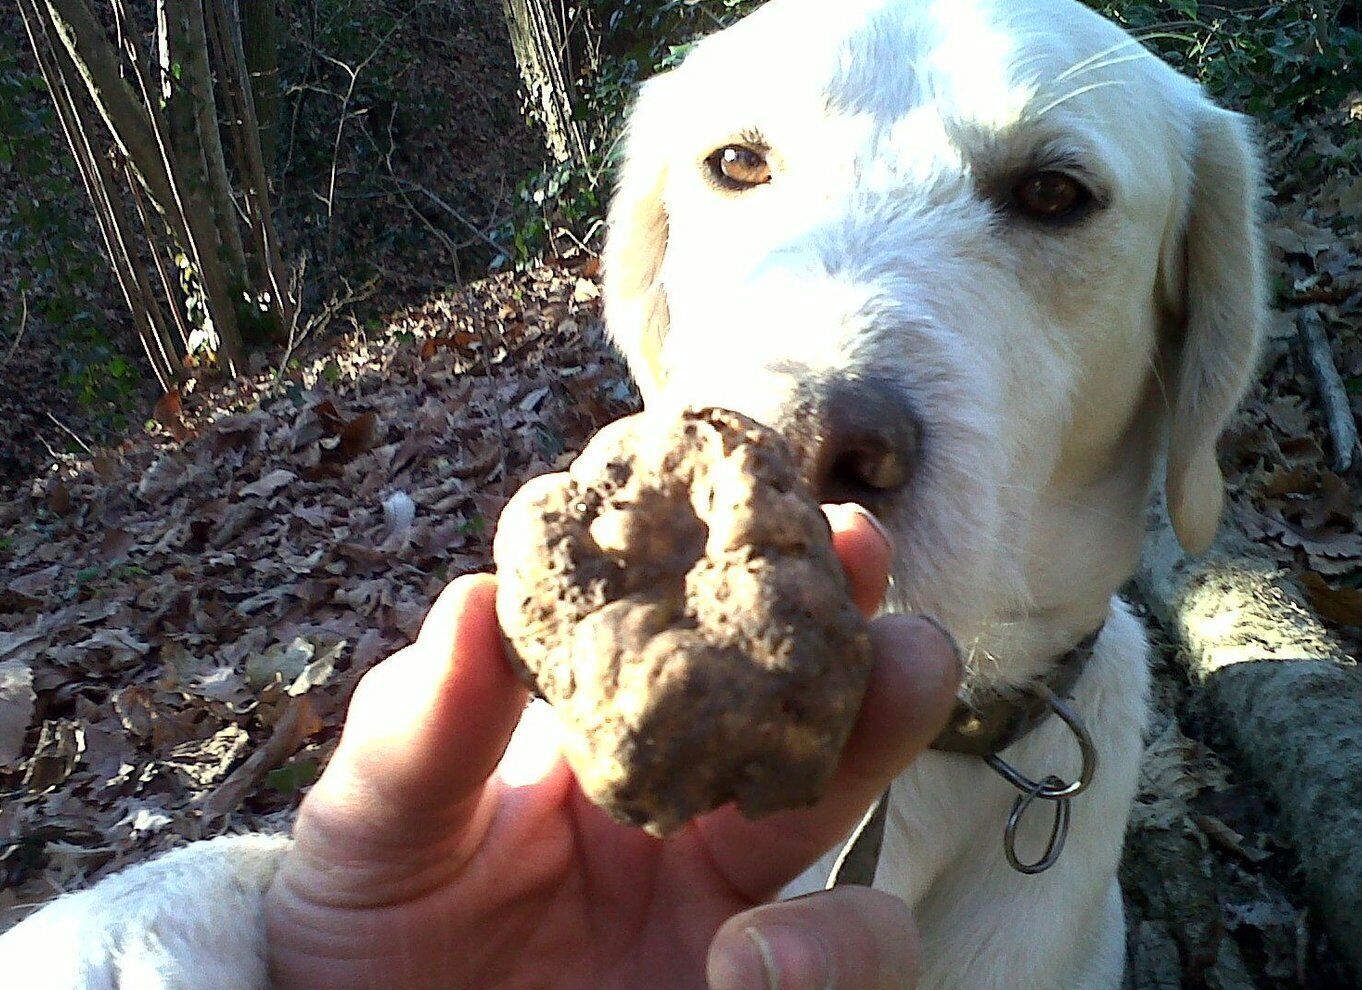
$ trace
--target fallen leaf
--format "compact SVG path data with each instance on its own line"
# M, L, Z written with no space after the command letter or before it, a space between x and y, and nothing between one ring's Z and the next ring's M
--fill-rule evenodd
M1243 836L1232 828L1217 816L1193 811L1189 817L1201 832L1215 844L1236 854L1254 864L1270 858L1270 854L1264 850L1246 845Z
M1301 581L1313 608L1325 619L1343 625L1362 628L1362 589L1345 587L1332 587L1318 573L1308 572L1302 576Z
M287 645L277 644L247 660L245 669L247 679L251 686L258 690L277 680L290 684L299 677L316 652L315 644L300 636Z
M168 454L157 459L144 473L137 486L137 494L151 505L157 505L173 494L181 490L189 481L191 474L190 465L177 454Z
M46 504L50 511L59 516L64 516L70 513L73 507L73 502L67 485L59 479L55 479L48 485Z
M33 718L36 696L33 690L33 675L31 667L26 662L15 660L0 662L0 769L13 767L20 761L25 736Z
M324 686L333 676L336 660L347 644L346 640L341 640L326 649L305 667L288 688L286 693L292 697L301 695L314 688Z
M229 723L206 739L188 741L172 748L164 761L189 787L200 790L214 786L224 779L230 770L244 755L250 742L248 733L236 723Z
M16 593L33 597L41 597L50 591L61 572L61 565L53 564L48 567L24 575L9 582L8 589Z
M0 661L24 647L38 640L45 638L46 634L42 628L31 626L15 632L8 632L0 633Z
M96 557L103 563L112 564L121 561L136 542L135 537L126 531L115 527L111 527L105 531Z
M31 793L42 793L54 788L66 780L74 770L85 748L84 729L79 723L68 719L44 721L36 749L23 779L23 788Z
M241 488L239 492L240 496L261 496L267 498L271 497L297 479L297 475L285 469L276 469L256 481Z
M287 795L292 795L316 781L320 775L320 768L316 760L296 760L270 772L265 777L265 784L274 791Z
M346 423L339 432L340 445L339 452L343 460L348 462L373 447L378 436L378 419L375 413L367 412Z
M183 419L183 409L181 396L178 390L173 390L164 394L157 402L153 410L153 419L164 427L177 442L183 443L194 436L194 431L187 426Z
M1228 776L1219 765L1206 759L1205 748L1182 733L1176 720L1170 719L1162 732L1147 747L1141 763L1138 798L1131 817L1132 828L1175 828L1188 819L1190 800L1205 790L1223 790L1229 786Z

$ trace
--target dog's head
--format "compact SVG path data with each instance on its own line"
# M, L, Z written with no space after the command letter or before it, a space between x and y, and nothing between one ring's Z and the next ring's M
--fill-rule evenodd
M721 404L775 425L794 438L824 499L861 501L885 519L899 544L895 578L899 606L935 612L966 637L1017 612L1076 609L1075 626L1099 615L1136 560L1149 483L1165 450L1167 490L1176 531L1190 550L1210 543L1223 499L1213 445L1253 369L1263 298L1254 210L1257 176L1245 126L1099 16L1070 0L774 0L742 23L703 42L680 68L645 85L632 117L605 253L607 323L637 377L648 406Z

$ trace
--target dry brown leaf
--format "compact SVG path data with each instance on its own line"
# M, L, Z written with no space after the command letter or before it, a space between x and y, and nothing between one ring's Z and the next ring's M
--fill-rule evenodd
M11 580L7 586L9 590L21 595L32 596L43 596L50 592L61 572L61 567L58 563Z
M65 516L69 514L74 506L68 486L60 479L54 479L48 486L46 501L47 508L56 515Z
M164 427L177 442L183 443L193 437L196 433L184 423L182 398L178 390L173 390L164 394L156 403L153 410L153 419Z
M375 445L379 432L377 415L372 411L363 414L343 425L339 433L340 444L339 451L343 461L349 461L371 449Z
M1332 587L1319 573L1307 572L1300 579L1313 608L1325 619L1343 625L1362 628L1362 589L1347 587Z
M100 543L97 553L97 557L103 564L112 564L120 561L127 556L128 551L135 545L136 539L133 535L125 530L114 527L106 529Z

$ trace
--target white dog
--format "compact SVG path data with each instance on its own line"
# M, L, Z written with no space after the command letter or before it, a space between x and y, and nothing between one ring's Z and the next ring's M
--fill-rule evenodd
M971 649L970 700L954 733L892 786L876 883L913 906L922 929L923 988L1116 988L1126 945L1116 869L1140 759L1147 682L1145 633L1114 594L1135 568L1151 485L1165 479L1172 522L1188 550L1204 549L1216 529L1223 496L1214 443L1253 369L1264 302L1255 216L1258 176L1245 125L1075 0L775 0L755 15L702 43L679 69L646 84L633 117L605 255L607 319L651 406L720 404L787 430L826 499L861 501L880 515L896 539L893 608L933 614ZM174 975L213 971L215 987L264 985L259 900L288 841L249 836L193 846L47 907L0 940L0 959L41 946L47 986L110 987L162 967L137 987L189 986ZM991 736L1009 765L1047 787L1006 841L1003 831L1020 791L989 760L960 752ZM1067 841L1051 869L1029 876L1016 869L1044 858L1054 813L1070 814ZM1067 693L1073 725L1026 699ZM169 911L178 916L174 939L145 937ZM1081 775L1088 786L1073 799L1046 800ZM1003 723L1022 719L1020 738Z

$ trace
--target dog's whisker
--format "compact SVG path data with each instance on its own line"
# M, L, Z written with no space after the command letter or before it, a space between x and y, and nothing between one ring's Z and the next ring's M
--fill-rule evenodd
M1123 88L1125 83L1118 80L1105 80L1092 83L1069 92L1029 115L1031 119L1039 119L1065 103L1073 99L1093 91L1106 88Z
M1115 55L1134 45L1140 45L1142 39L1131 37L1094 54L1072 65L1051 80L1052 84L1062 83L1067 79L1091 69L1100 68L1106 65L1117 64L1130 58L1139 58L1150 53L1146 52L1112 61L1109 57Z
M1145 60L1153 57L1149 52L1142 51L1095 63L1080 70L1063 74L1051 81L1056 84L1090 73L1116 67L1128 63Z

